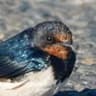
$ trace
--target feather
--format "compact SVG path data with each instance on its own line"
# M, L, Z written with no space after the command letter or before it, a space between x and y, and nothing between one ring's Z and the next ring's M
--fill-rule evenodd
M19 75L21 75L27 72L33 71L37 72L35 71L39 71L44 68L47 68L48 64L48 63L45 57L46 57L46 54L42 51L38 49L40 48L35 48L30 46L30 34L28 33L32 33L32 29L28 29L24 31L18 35L15 35L17 36L11 38L11 39L6 40L6 41L1 43L0 46L0 77L6 77L10 78L8 77L12 78L15 77Z

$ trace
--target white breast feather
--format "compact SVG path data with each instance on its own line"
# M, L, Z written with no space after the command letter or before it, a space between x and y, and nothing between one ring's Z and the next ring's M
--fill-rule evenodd
M26 74L26 78L24 78L24 81L18 82L12 82L14 83L10 82L0 82L0 96L41 96L45 93L47 92L51 89L55 87L56 81L55 79L54 81L54 77L53 74L54 76L52 69L52 67L49 67L48 69L41 71L37 73L38 72L34 73L30 72L31 73ZM52 93L49 93L51 94L52 94ZM50 91L51 92L53 91Z

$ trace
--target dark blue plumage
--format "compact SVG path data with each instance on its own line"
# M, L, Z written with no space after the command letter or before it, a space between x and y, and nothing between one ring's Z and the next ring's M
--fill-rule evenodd
M33 29L31 28L29 29L28 29L19 34L12 38L7 40L7 41L2 42L0 45L0 76L3 77L13 77L18 75L23 74L26 72L34 71L38 71L44 68L47 68L49 65L48 61L46 59L46 54L42 51L37 48L32 47L30 43L30 33L32 33Z

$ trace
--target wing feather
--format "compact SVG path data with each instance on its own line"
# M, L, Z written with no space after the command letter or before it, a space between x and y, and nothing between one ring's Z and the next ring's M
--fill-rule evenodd
M12 78L17 76L21 74L24 74L26 70L26 64L25 66L24 62L20 64L19 64L15 61L13 61L9 58L6 56L1 56L0 59L0 77Z
M15 77L19 75L21 75L27 72L34 71L39 71L49 66L46 57L47 54L39 49L40 48L34 48L34 46L30 46L32 42L32 36L35 36L33 35L32 34L33 30L34 29L30 28L13 37L1 43L0 44L0 77L6 77L11 78Z

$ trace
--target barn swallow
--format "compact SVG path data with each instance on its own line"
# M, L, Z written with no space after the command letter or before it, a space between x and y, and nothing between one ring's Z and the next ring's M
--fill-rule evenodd
M58 84L64 81L69 77L73 69L75 63L76 57L75 53L72 46L73 41L72 38L72 34L69 28L64 24L60 21L48 21L36 25L35 27L27 29L13 37L12 37L5 41L2 41L0 44L0 78L10 79L12 81L8 82L2 82L2 84L0 83L3 86L0 86L0 96L42 96L46 94L46 96L50 96L54 93L53 92ZM15 78L19 78L19 82L17 79Z

